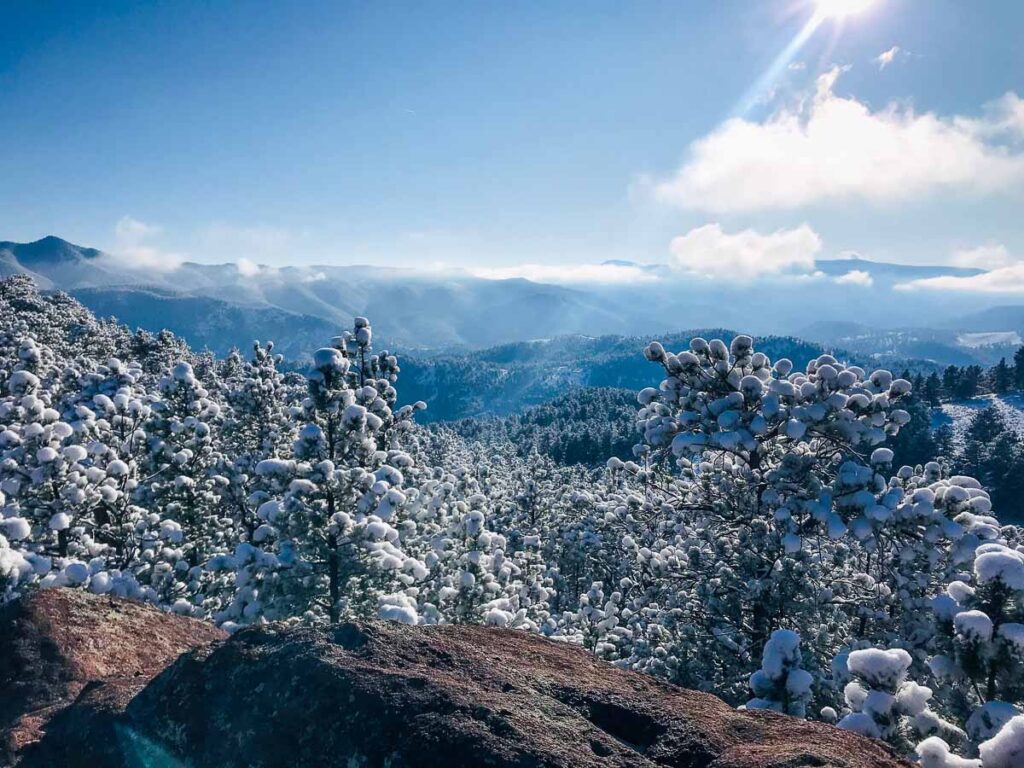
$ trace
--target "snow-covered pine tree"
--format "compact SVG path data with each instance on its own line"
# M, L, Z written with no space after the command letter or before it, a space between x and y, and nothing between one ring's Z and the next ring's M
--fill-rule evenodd
M400 447L400 434L409 424L416 407L408 406L394 410L397 394L393 386L398 373L397 359L385 352L373 355L371 329L365 318L356 318L354 331L337 338L332 346L317 350L308 380L308 395L302 403L303 424L294 443L291 460L267 459L256 465L256 472L283 491L279 498L263 502L261 508L272 512L264 542L289 565L280 578L277 595L267 595L275 613L298 612L336 622L345 611L368 612L379 596L391 593L399 573L418 570L416 561L406 557L398 545L400 533L396 525L408 498L402 473L413 461Z

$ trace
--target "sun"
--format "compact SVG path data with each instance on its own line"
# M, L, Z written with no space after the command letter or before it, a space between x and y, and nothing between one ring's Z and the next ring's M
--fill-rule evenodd
M822 19L830 18L835 19L839 19L862 12L868 8L876 0L816 0L817 11L816 16Z

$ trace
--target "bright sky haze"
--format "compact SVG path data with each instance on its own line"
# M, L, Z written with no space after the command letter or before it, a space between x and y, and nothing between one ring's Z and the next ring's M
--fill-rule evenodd
M1024 257L1024 3L1012 0L873 0L849 15L825 13L826 0L677 0L673 2L235 2L14 2L0 4L0 152L5 182L0 190L0 239L25 241L51 234L107 250L209 262L439 264L489 270L592 264L612 259L680 264L714 273L716 263L750 264L755 271L854 252L875 260L1013 267Z

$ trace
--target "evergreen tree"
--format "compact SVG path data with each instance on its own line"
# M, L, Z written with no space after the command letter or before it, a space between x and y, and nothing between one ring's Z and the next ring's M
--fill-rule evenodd
M960 384L963 374L962 370L956 366L950 365L943 370L942 379L942 388L944 396L948 398L959 398Z
M959 399L970 399L977 395L983 374L982 368L977 365L971 365L961 369L954 385L953 396Z
M923 399L932 407L939 407L941 403L943 387L943 382L934 371L925 379Z
M1004 356L995 367L991 371L990 375L992 391L998 394L1003 394L1009 391L1013 384L1013 372L1006 362Z
M923 464L942 454L934 432L931 427L931 413L928 403L915 391L903 401L902 405L910 415L910 421L895 435L889 439L888 445L894 452L894 462L895 466L906 465L914 466Z

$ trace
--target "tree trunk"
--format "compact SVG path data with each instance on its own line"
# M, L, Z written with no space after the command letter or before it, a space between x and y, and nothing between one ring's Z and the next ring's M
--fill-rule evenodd
M331 625L339 622L339 614L338 605L340 597L340 587L339 558L336 538L332 533L328 538L329 551L328 556L329 598L330 602L329 611Z

